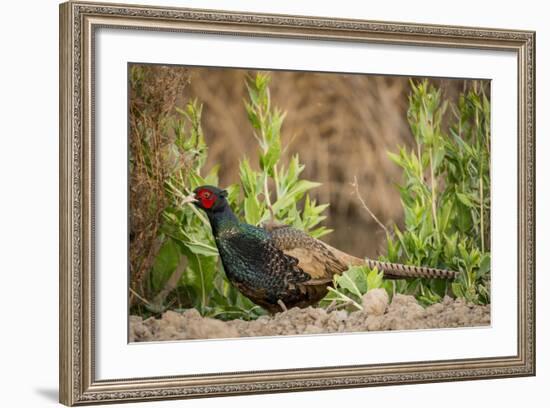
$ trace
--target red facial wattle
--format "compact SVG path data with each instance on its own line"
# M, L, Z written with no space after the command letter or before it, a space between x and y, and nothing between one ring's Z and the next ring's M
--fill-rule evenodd
M215 197L212 197L208 199L204 198L201 198L201 202L203 207L207 209L209 209L213 206L215 201Z
M207 190L201 190L197 192L197 195L202 205L205 209L211 209L214 204L216 200L216 195L211 192Z

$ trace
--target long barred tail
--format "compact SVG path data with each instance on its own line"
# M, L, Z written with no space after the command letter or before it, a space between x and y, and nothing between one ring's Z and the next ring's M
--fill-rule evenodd
M384 272L384 277L389 279L414 278L428 278L455 279L459 273L455 271L418 266L413 266L387 262L383 262L370 259L362 259L348 254L332 247L325 243L322 243L345 265L366 265L370 268L376 268Z
M458 272L449 270L439 269L426 267L412 266L386 262L382 262L369 259L366 259L365 262L369 268L376 268L384 272L384 277L397 279L402 278L430 278L453 279L457 278Z

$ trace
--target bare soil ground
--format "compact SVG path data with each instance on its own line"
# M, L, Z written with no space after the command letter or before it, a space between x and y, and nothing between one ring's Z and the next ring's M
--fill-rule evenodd
M303 309L296 308L270 316L264 316L254 321L233 320L225 321L202 317L194 308L181 313L170 311L165 312L160 319L151 317L145 320L138 316L130 316L130 342L196 339L225 338L306 334L399 330L484 326L490 324L490 305L481 306L467 303L462 299L444 298L442 302L424 308L411 296L395 295L389 304L387 294L382 290L373 290L363 297L363 310L352 312L341 310L328 312L324 309L310 307Z

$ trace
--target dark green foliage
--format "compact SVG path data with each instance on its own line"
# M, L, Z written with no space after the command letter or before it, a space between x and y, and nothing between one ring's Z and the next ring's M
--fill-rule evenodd
M395 292L415 295L423 304L437 303L445 295L464 298L471 302L484 304L490 301L490 104L482 88L477 86L460 95L457 106L452 106L451 125L443 126L448 103L441 100L441 92L426 81L416 84L411 81L412 92L409 98L408 120L417 146L411 150L401 148L398 153L389 153L389 157L403 170L403 181L399 188L405 216L405 224L403 230L395 224L392 234L387 236L387 253L381 260L406 264L427 266L460 271L458 279L454 282L436 279L423 279L391 281L382 282L382 274L367 267L352 267L341 276L335 276L332 289L322 303L361 309L360 297L372 288L384 287L391 296Z
M329 292L319 304L324 307L345 308L359 310L363 310L361 297L370 290L380 288L385 288L390 294L392 289L391 282L383 279L383 272L379 272L376 268L372 269L365 265L362 266L351 266L346 272L341 275L335 275L333 281L333 287L329 287Z
M283 151L280 133L285 114L276 108L272 108L268 86L270 77L264 74L257 74L255 78L249 78L247 85L250 102L244 101L249 120L254 130L254 135L259 145L258 158L259 171L253 170L248 159L244 158L240 163L240 175L243 199L237 207L232 207L239 217L252 225L258 225L273 220L306 231L316 238L326 234L331 230L316 226L327 217L321 215L329 204L317 205L315 201L311 200L307 192L321 184L299 178L305 166L300 163L298 155L292 157L287 166L281 163L281 155ZM239 186L235 185L230 190L238 190Z
M459 278L449 287L447 282L435 280L400 281L397 285L398 292L414 293L425 303L437 302L444 294L451 294L476 303L489 303L490 238L490 104L482 88L476 85L466 93L459 96L458 105L452 107L451 125L444 126L443 121L448 104L441 100L441 92L426 82L415 84L411 82L412 91L409 101L408 119L416 142L416 148L409 151L402 147L397 154L390 153L390 158L403 169L403 182L399 187L405 215L405 225L403 231L395 225L393 235L387 238L388 250L385 260L415 265L422 265L461 271Z

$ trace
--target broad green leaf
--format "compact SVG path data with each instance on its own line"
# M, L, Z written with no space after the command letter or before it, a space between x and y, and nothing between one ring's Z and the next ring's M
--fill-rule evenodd
M491 259L489 254L483 254L481 257L480 264L479 268L476 274L477 278L484 278L486 274L490 271L491 265Z
M239 197L240 193L240 185L236 183L235 183L226 187L226 191L228 192L228 195L227 199L230 205L235 206L238 204Z
M334 230L324 227L320 227L309 231L308 234L317 239L323 236L330 234Z
M193 253L197 255L212 256L217 256L218 254L217 248L211 245L205 244L198 241L186 241L182 243L184 243L185 247L189 249Z
M456 194L459 199L462 203L468 207L474 207L475 205L467 195L463 193L457 192Z
M253 105L249 104L250 103L245 102L245 106L248 117L248 119L250 123L254 129L259 130L261 129L261 123L259 118Z
M270 176L273 177L273 168L279 160L281 153L281 147L280 140L278 139L271 142L267 151L265 155L261 156L261 168L269 173Z
M155 292L161 289L168 278L176 268L179 262L180 256L179 248L172 239L168 238L162 245L157 256L156 256L151 273L151 280Z
M240 163L239 169L240 171L240 177L244 192L247 195L257 195L257 189L258 179L257 174L253 171L247 158L244 158Z
M368 272L367 277L367 290L370 290L382 287L383 281L383 272L379 272L377 268L373 268L372 270Z
M246 222L252 225L257 225L262 217L261 211L261 207L255 195L252 195L245 198L244 202L245 218Z
M336 276L335 280L338 286L339 287L347 290L358 297L361 297L362 292L357 285L360 285L359 281L359 277L360 277L362 273L360 267L352 267L347 271L340 276ZM364 289L363 293L366 291Z
M400 156L396 154L391 152L387 152L388 157L396 164L400 166L401 167L405 167L403 161Z
M301 197L302 194L308 191L321 185L321 183L304 180L299 180L294 186L291 190L287 192L281 197L273 204L273 210L277 213L278 211L287 207Z

